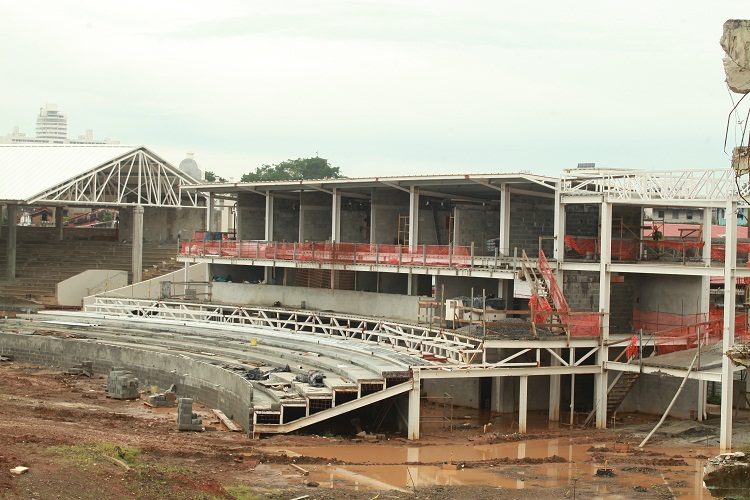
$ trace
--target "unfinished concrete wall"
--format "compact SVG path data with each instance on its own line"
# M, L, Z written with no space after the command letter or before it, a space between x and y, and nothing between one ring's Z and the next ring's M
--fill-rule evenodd
M518 256L523 249L531 257L536 257L539 252L539 236L552 237L554 230L554 200L549 198L530 196L511 193L510 212L510 246L509 251L512 255L514 247L518 249ZM548 241L542 246L547 255L552 255L552 242Z
M702 280L700 276L686 276L672 275L668 276L639 274L633 291L634 301L634 306L646 311L656 311L684 316L700 312L700 292L702 285ZM631 277L627 275L626 280Z
M395 294L406 294L408 287L408 283L409 275L405 274L387 273L380 273L379 278L379 289L380 293Z
M678 387L682 382L682 378L657 375L641 375L620 406L618 412L638 412L658 415L662 414L677 392ZM697 400L698 394L698 381L688 380L682 392L670 412L670 416L678 418L690 418L690 411L698 408Z
M247 305L270 306L279 301L284 307L299 308L304 301L307 309L329 310L344 313L387 318L413 322L418 319L418 296L379 294L374 293L286 286L234 283L213 283L213 302L236 305Z
M475 296L480 296L484 289L487 295L491 293L501 297L500 290L500 286L502 281L494 278L477 278L463 277L437 276L435 289L438 296L441 290L444 290L445 299L461 296L471 297L472 287Z
M371 209L371 244L395 244L398 242L399 220L399 216L409 216L409 208L410 194L401 191L395 190L378 189L373 191Z
M452 401L453 405L476 409L479 408L479 399L480 379L476 378L467 378L465 379L441 380L426 379L422 381L422 396L438 402L447 395L452 397ZM445 402L450 403L450 398Z
M470 246L473 241L475 248L475 255L483 255L487 253L486 248L486 241L490 239L498 238L500 234L500 223L499 208L497 207L474 205L460 205L455 207L456 229L455 245Z
M113 289L102 294L110 296L145 299L159 299L161 290L161 282L168 281L175 283L187 281L184 268L152 279L139 282L131 285ZM190 265L188 272L188 279L193 282L206 282L208 279L208 264L202 263ZM207 287L194 286L198 292L198 297L203 298L207 292ZM83 301L84 305L94 304L95 296L91 295L84 298ZM176 286L172 289L176 295L184 294L185 286Z
M362 203L355 199L350 207L347 202L342 202L342 208L340 226L340 242L351 243L369 243L370 233L370 208L369 203Z
M55 294L58 305L67 306L81 306L84 297L100 293L105 293L111 290L118 289L127 286L128 282L128 273L125 271L93 269L85 271L56 284L56 292Z
M298 200L279 198L274 198L273 219L273 234L272 241L283 242L299 242L299 210L300 204Z
M632 331L633 302L638 281L638 275L626 274L619 276L615 274L610 285L610 333L628 333ZM571 309L578 311L599 311L599 294L600 288L598 272L575 271L566 271L563 278L563 293Z
M143 234L144 242L166 243L175 242L179 239L191 239L195 230L202 230L206 227L205 220L206 210L201 208L148 207L144 207ZM133 208L120 209L119 240L131 242L133 235ZM222 212L217 211L218 218Z
M332 234L332 197L326 193L318 192L302 193L301 198L299 222L300 226L300 241L330 241Z
M233 372L205 362L190 359L183 356L119 346L94 343L84 340L0 333L0 354L12 354L17 361L62 369L90 360L94 362L94 373L105 374L114 366L121 367L132 372L144 386L156 386L164 389L176 384L178 395L192 397L204 405L221 410L247 431L251 429L250 408L253 404L252 385L241 376Z
M240 194L237 203L237 238L243 240L265 240L265 211L266 197L258 194Z

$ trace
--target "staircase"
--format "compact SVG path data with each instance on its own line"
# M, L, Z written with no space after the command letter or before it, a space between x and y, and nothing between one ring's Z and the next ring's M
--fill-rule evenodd
M613 382L609 387L607 394L607 409L606 418L608 419L612 417L624 400L640 376L640 373L634 372L620 372ZM584 428L588 428L593 421L597 410L595 408L588 416L583 425Z
M19 242L16 251L16 276L14 281L5 281L6 263L6 246L4 241L0 241L0 297L7 299L19 298L50 305L55 304L55 292L56 284L89 269L105 269L131 271L132 248L131 244L122 244L109 242L81 240L82 241ZM181 268L181 264L176 261L177 247L172 244L143 243L143 280Z
M521 258L522 271L522 275L529 285L531 290L532 295L538 299L543 299L551 306L551 312L548 323L537 324L532 320L532 329L536 337L536 326L542 326L549 327L553 333L570 336L569 329L568 313L560 313L554 298L550 293L549 286L542 271L529 259L524 249ZM567 303L563 306L567 311Z

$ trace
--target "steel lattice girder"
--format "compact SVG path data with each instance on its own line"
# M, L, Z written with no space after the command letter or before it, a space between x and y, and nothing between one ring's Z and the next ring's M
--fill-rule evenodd
M63 202L67 205L128 205L137 204L145 206L172 207L199 207L198 200L203 194L197 192L180 190L181 184L191 184L195 182L176 169L143 148L141 148L73 178L59 185L37 194L29 200L28 204L51 203Z

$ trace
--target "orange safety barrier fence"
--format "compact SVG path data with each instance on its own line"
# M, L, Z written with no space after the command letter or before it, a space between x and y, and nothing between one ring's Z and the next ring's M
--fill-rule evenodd
M699 313L682 316L677 314L633 309L633 326L635 330L642 330L647 333L654 335L657 354L664 354L697 347L700 339L701 345L710 344L718 342L723 338L723 310L718 308L711 308L708 314ZM735 317L735 339L750 340L750 333L748 329L748 314L739 312Z
M309 242L303 243L277 243L258 241L242 241L195 240L181 242L180 254L186 256L215 256L235 258L309 261L314 262L362 264L379 264L413 266L452 267L467 267L470 263L470 252L467 246L453 246L423 245L414 248L401 245L379 245L348 243Z
M595 238L577 237L567 235L564 237L565 249L569 251L574 251L580 255L589 256L599 255L600 251L599 239ZM638 251L637 242L630 240L612 240L611 245L611 257L620 260L636 260Z

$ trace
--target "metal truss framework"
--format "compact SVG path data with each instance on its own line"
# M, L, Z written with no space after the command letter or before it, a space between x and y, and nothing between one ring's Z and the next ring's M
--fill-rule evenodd
M201 192L181 190L181 184L191 184L195 182L143 148L141 148L40 193L28 200L29 204L49 203L54 204L97 206L108 205L131 205L180 207L198 207L198 201L202 196Z
M561 178L561 196L572 198L606 194L611 202L653 202L657 203L672 202L701 201L709 206L724 206L728 199L737 198L739 191L734 171L730 169L715 169L713 170L692 170L676 171L672 170L652 171L626 171L612 170L566 171ZM746 196L749 186L740 184L742 194Z
M421 360L467 365L480 362L483 351L482 340L464 336L447 331L414 325L405 325L389 321L313 312L206 304L157 301L96 296L94 303L86 306L86 311L107 315L157 317L161 320L201 322L217 322L226 324L255 326L353 340L390 347L400 353L416 356Z
M532 341L530 346L523 341L489 341L490 346L483 340L424 326L404 324L372 318L258 307L244 307L210 304L156 301L152 300L97 296L92 304L86 305L86 312L112 316L137 316L165 321L217 323L229 325L262 327L284 332L304 333L360 342L391 348L395 353L411 356L415 362L411 367L413 371L419 371L423 378L437 378L568 374L599 373L602 367L597 364L583 364L598 352L597 339L581 339L573 345L563 338L546 341ZM488 353L507 352L501 359L495 362L486 362ZM535 361L516 360L530 352L534 353ZM560 355L557 350L568 350L568 360Z

